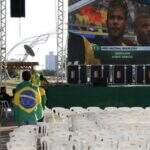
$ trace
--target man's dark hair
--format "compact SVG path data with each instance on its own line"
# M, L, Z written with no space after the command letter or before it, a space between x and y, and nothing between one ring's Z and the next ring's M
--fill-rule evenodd
M149 18L150 18L150 14L149 16L150 12L150 6L147 6L139 8L136 10L136 14L134 24L135 29L139 24L140 22L141 24L141 19L146 18L144 19Z
M1 92L6 92L6 87L4 86L0 88Z
M44 77L41 73L40 77L40 81L44 80Z
M108 19L110 15L114 9L119 8L123 11L126 21L128 16L128 11L127 6L125 2L126 1L120 0L114 0L110 2L108 9L107 17Z
M16 88L13 88L12 91L13 96L16 92Z
M30 71L25 71L22 73L22 77L24 81L29 81L31 79L31 75Z

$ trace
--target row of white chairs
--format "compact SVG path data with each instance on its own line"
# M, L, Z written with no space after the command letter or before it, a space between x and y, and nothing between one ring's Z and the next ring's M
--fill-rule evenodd
M26 126L22 126L10 134L10 142L7 143L8 150L15 150L11 148L17 147L18 149L26 145L28 145L26 149L33 150L37 149L37 139L40 139L41 150L126 150L150 150L150 136L149 132L150 128L150 121L147 110L142 108L118 108L108 107L104 109L97 107L90 107L86 108L78 107L72 107L68 109L61 107L55 107L51 109L46 108L44 115L44 122L39 123L31 128ZM148 114L141 122L140 119L143 113ZM28 139L34 139L32 144L28 144L29 140L24 140L24 137ZM23 137L20 139L25 141L22 145L18 137ZM143 121L147 121L146 123Z
M7 150L37 150L37 140L38 130L38 126L34 125L23 125L25 126L21 126L15 129L14 130L14 131L9 133L10 140L9 141L6 145L7 146Z

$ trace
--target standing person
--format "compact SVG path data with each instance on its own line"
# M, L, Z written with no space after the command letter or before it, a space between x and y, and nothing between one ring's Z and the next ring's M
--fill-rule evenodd
M140 8L138 9L136 15L134 27L135 27L135 33L137 36L138 45L145 46L150 46L150 6L146 6L148 7Z
M43 120L44 116L44 112L46 101L47 100L44 88L41 87L40 84L41 86L41 81L42 79L39 73L34 70L32 71L31 80L32 84L37 87L37 88L40 93L41 99L38 106L37 105L36 115L37 113L37 118L38 122L44 121Z
M14 98L14 106L15 120L17 125L32 124L36 124L37 122L37 112L36 112L39 105L41 101L41 96L39 91L37 87L33 85L32 86L31 79L31 75L29 71L24 71L22 74L23 82L22 82L16 86L16 90Z
M0 90L0 99L1 101L6 100L11 107L11 97L10 97L8 93L7 95L6 88L6 87L1 87Z
M40 83L41 81L40 85L39 89L40 87L41 98L43 109L45 109L46 105L47 98L46 95L45 89L45 85L49 83L48 82L44 76L42 75L40 75Z
M40 84L40 75L34 68L31 72L31 78L32 84L38 87Z
M41 109L43 112L45 110L47 99L45 89L44 89L42 84L41 82L39 88L39 89L41 96L41 104L42 108L38 108ZM39 120L39 122L43 121L44 117L45 116L41 116L41 118L39 118L38 122ZM43 79L40 75L40 80L42 83L43 80Z

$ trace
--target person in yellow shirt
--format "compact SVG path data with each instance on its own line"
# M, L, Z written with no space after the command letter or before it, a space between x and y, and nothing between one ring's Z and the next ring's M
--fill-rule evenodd
M31 78L32 84L38 87L39 87L40 83L40 75L34 68L31 72Z
M44 116L44 111L46 104L47 99L45 89L41 86L41 82L44 80L39 73L34 70L34 71L31 77L31 81L33 85L37 87L40 93L41 97L40 105L39 103L36 113L37 111L38 121L38 122L42 122L44 117L43 114Z

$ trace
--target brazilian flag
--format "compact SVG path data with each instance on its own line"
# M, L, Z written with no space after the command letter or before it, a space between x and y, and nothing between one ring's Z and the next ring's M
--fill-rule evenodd
M41 96L41 102L43 110L45 109L47 99L45 89L41 87L39 87L40 92Z
M15 121L18 125L25 124L36 124L36 123L39 118L43 117L43 111L41 109L41 96L39 90L39 88L35 86L34 87L30 81L25 81L21 83L16 87L16 92L14 98L14 107Z

